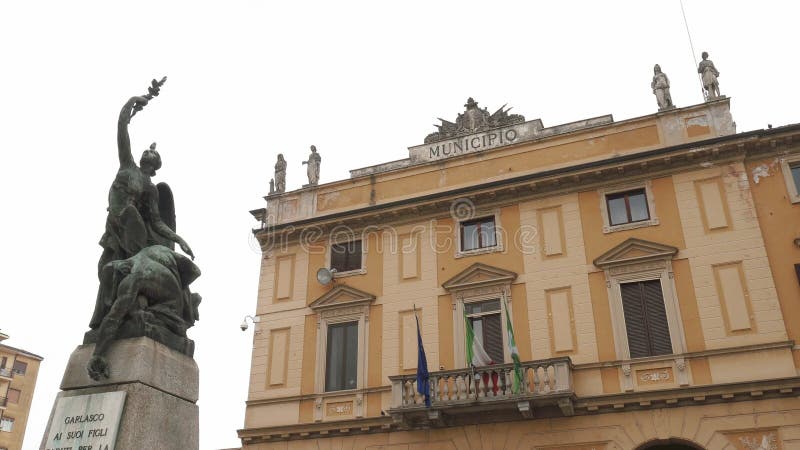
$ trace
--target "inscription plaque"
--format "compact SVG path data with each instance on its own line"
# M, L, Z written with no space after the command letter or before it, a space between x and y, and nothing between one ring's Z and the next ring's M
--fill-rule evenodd
M353 405L352 401L346 401L344 402L336 402L328 403L326 409L326 414L329 416L335 416L352 415L353 411Z
M121 417L126 396L126 392L111 392L59 398L55 407L52 423L44 446L45 450L114 450Z

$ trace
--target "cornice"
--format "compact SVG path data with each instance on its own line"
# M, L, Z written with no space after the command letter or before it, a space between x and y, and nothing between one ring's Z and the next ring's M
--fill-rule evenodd
M253 230L262 245L277 241L292 242L308 227L325 230L338 226L347 226L354 230L381 225L394 225L406 222L449 216L449 208L453 200L467 196L479 207L496 207L544 197L592 189L598 187L674 174L692 168L728 163L771 154L783 154L798 150L791 145L800 138L800 123L779 128L753 131L629 154L519 176L420 196L281 224Z
M753 401L776 398L796 398L800 390L800 376L765 380L674 388L573 398L575 416L652 409L695 406L730 402ZM312 423L270 427L241 429L236 432L244 445L284 441L413 430L430 428L430 423L414 426L394 421L390 416L380 416L360 419ZM541 418L527 419L520 417L495 417L491 414L474 414L474 423L494 423L527 420L542 420Z

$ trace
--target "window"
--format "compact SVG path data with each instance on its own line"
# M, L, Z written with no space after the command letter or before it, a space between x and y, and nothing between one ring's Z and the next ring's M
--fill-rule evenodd
M480 340L481 344L493 363L500 364L504 362L503 332L502 325L500 300L490 300L488 301L465 303L464 306L465 313L473 329L475 335L475 339Z
M800 156L795 155L781 160L781 163L783 175L791 203L800 203ZM766 174L762 174L759 176L763 176Z
M6 367L7 363L7 356L6 358L5 356L0 359L0 369L2 369Z
M460 225L461 251L467 251L480 249L484 248L495 247L497 244L495 229L495 218L493 216L462 222Z
M362 240L355 240L347 242L334 244L331 247L331 268L336 269L337 273L346 272L362 269Z
M795 162L789 165L789 167L791 172L792 178L796 191L800 192L800 162Z
M606 196L609 224L613 226L645 221L650 219L648 207L646 190L642 188L633 190L608 194Z
M661 280L652 280L619 284L622 301L630 356L632 358L669 354L673 353L664 301L661 286Z
M328 325L325 383L325 391L332 391L356 389L357 385L358 339L358 322L347 322Z
M27 363L20 361L14 361L12 369L13 373L21 375L25 375L25 374L27 370Z
M19 402L21 391L16 389L10 388L9 387L7 394L7 396L8 402L14 404L18 404Z
M13 428L14 420L13 418L7 417L3 417L0 421L0 431L7 432L11 432Z

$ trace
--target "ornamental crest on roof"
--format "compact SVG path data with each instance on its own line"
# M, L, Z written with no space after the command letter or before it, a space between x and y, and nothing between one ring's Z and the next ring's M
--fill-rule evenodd
M506 109L506 105L504 105L491 115L486 108L481 109L476 101L471 96L465 105L466 110L458 115L454 123L440 118L441 125L435 125L439 130L428 135L425 139L425 144L436 142L458 136L465 135L501 127L525 122L524 116L517 114L509 114L510 108Z

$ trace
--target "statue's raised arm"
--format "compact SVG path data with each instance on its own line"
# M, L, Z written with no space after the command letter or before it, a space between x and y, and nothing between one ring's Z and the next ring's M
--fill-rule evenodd
M130 98L121 109L118 122L118 150L120 165L121 167L134 166L135 162L132 155L128 126L133 116L145 106L150 100L159 95L160 87L167 81L165 76L159 81L153 79L151 85L148 89L148 93L142 96L135 96Z

